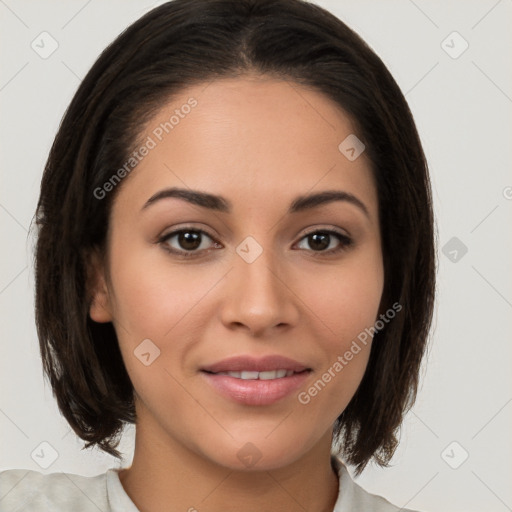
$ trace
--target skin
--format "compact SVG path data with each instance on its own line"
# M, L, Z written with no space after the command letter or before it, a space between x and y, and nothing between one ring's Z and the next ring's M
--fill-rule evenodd
M121 184L112 207L105 258L93 257L93 300L89 313L96 322L114 322L124 362L135 389L137 420L133 465L119 474L123 486L140 511L315 511L332 510L338 495L338 479L329 462L333 424L353 396L367 367L370 342L306 405L299 403L297 393L308 389L349 347L358 334L377 320L384 282L376 186L365 154L350 162L337 147L355 129L346 114L326 96L297 84L257 75L192 86L175 97L146 125L141 141L192 96L199 104L160 141ZM253 406L239 404L219 394L204 379L199 368L234 355L262 356L277 353L307 364L312 370L304 387L271 405ZM216 212L176 198L163 199L143 208L147 200L160 190L175 186L221 195L233 204L233 213ZM298 213L286 213L295 197L326 190L341 190L353 194L367 207L368 215L349 201L335 201ZM213 234L215 241L203 234L198 256L187 259L167 252L166 246L186 253L177 236L160 243L158 237L188 226ZM328 256L325 252L342 244L332 235L327 249L316 250L305 231L333 229L352 238L354 244ZM161 354L147 367L133 353L144 339L151 339ZM264 251L250 264L235 249L248 235L254 238ZM247 468L236 455L250 441L261 456L255 465Z

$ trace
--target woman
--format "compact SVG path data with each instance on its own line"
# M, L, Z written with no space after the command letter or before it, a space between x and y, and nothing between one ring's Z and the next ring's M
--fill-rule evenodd
M227 510L398 511L384 498L369 494L353 482L344 464L352 464L359 474L371 460L386 466L397 445L397 431L416 394L419 370L432 317L435 277L433 220L428 169L413 119L403 96L384 64L354 32L327 11L300 0L175 0L155 8L127 29L104 51L81 84L64 118L46 164L36 218L39 230L36 254L36 317L43 363L61 412L80 438L114 456L124 424L137 425L133 465L91 478L17 470L1 472L2 485L11 490L4 505L25 510Z

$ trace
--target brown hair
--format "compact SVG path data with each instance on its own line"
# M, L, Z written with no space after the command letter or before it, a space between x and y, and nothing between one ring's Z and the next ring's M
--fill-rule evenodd
M433 213L428 168L411 112L401 91L381 60L355 32L326 10L302 0L174 0L155 8L126 29L99 57L79 87L64 116L44 170L36 216L38 235L35 263L36 277L36 320L44 371L50 382L60 410L78 436L86 441L85 448L96 444L103 450L119 458L118 441L125 423L136 423L132 384L124 366L113 325L95 323L88 315L90 299L86 290L88 259L94 249L104 250L111 203L121 185L101 201L94 194L128 158L146 121L174 94L193 84L255 72L290 80L319 91L337 103L356 123L358 136L365 144L377 185L385 277L381 312L397 302L404 308L384 330L375 333L368 366L355 395L335 423L333 441L358 474L373 457L379 465L387 465L397 445L397 432L403 417L416 398L420 365L425 351L432 317L435 289L435 249Z

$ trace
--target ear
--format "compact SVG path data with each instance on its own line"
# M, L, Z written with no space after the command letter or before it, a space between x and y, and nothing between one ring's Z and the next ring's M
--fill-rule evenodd
M92 320L99 323L106 323L112 321L113 317L109 294L105 277L105 266L99 250L95 250L88 256L88 264L87 275L88 273L87 285L88 295L90 299L89 306L89 314Z

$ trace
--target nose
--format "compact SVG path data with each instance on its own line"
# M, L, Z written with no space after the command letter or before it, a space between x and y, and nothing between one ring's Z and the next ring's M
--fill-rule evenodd
M236 253L234 255L234 266L227 276L227 285L221 309L221 316L223 324L230 330L237 329L244 330L255 337L270 337L277 331L281 332L292 327L297 324L299 317L298 298L293 290L293 284L290 280L290 272L285 269L285 263L276 259L271 250L265 249L255 261L249 263Z

